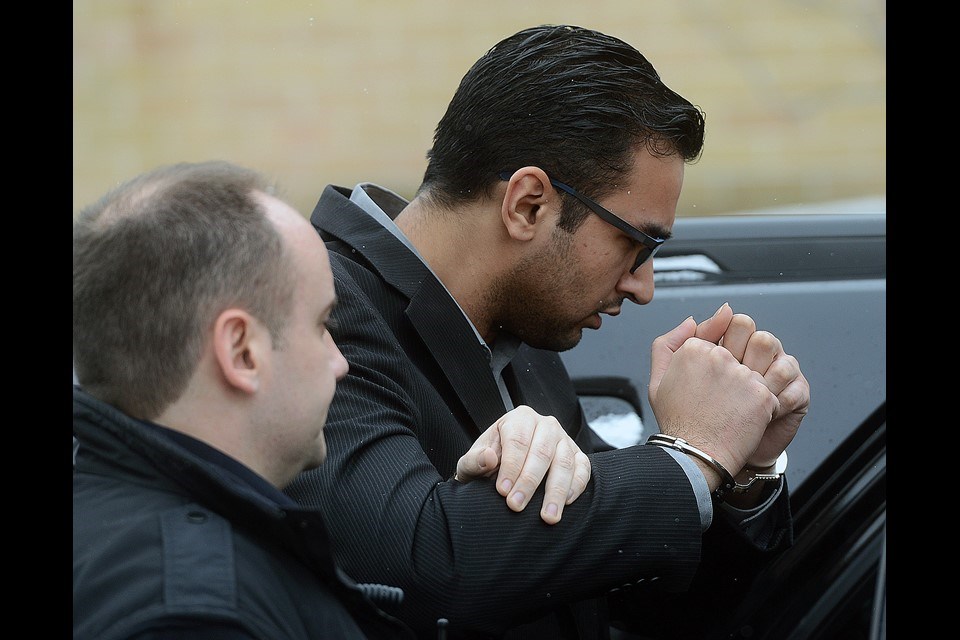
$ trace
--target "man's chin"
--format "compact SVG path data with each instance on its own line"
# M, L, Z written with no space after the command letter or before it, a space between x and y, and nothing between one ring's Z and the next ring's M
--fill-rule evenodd
M532 342L527 342L530 346L541 349L550 351L561 352L569 350L578 345L582 338L582 328L576 328L571 333L564 336L559 336L545 337L536 344Z

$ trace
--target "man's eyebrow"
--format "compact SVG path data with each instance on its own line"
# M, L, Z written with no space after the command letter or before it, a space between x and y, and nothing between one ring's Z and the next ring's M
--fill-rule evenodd
M635 227L652 237L667 240L672 237L672 231L658 224L653 223L644 222Z

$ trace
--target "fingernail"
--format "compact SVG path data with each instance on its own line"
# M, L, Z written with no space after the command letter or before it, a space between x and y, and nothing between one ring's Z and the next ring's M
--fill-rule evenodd
M505 493L510 491L508 490L510 490L512 486L512 482L508 479L504 479L501 483L501 488Z
M558 506L554 503L549 503L546 508L546 513L548 516L555 517L558 512Z
M512 502L518 507L522 507L524 503L525 497L522 492L515 492L511 498Z
M569 502L573 495L573 489L569 490L567 496L566 495L566 500Z

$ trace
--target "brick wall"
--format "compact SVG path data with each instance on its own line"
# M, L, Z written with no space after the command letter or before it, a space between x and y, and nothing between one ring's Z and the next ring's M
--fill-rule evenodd
M625 39L647 55L670 86L702 107L707 115L707 137L703 159L688 168L678 215L702 215L885 193L885 5L883 0L767 0L619 0L528 2L521 0L450 1L134 0L78 0L74 1L74 208L87 204L117 182L156 165L185 160L228 159L274 175L290 202L308 215L325 184L374 180L410 197L419 183L434 127L465 70L493 43L521 28L543 23L570 23L595 28Z

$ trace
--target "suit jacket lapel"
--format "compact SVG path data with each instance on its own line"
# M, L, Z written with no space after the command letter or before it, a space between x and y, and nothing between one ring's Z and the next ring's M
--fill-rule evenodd
M507 412L494 379L485 350L475 338L474 333L467 320L438 280L431 275L422 282L406 311L407 315L455 390L480 432Z
M326 187L311 216L311 222L325 240L337 239L365 258L383 280L410 299L406 314L473 420L479 433L504 414L506 410L490 367L486 352L476 339L471 325L443 286L420 260L390 232L350 201L348 190L331 185Z

